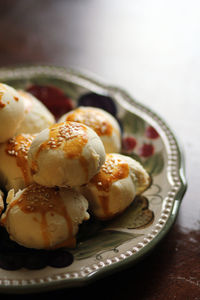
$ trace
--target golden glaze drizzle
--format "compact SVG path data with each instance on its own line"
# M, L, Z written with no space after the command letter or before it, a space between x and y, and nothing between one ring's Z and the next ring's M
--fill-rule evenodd
M0 109L5 107L6 105L6 104L2 102L2 98L4 94L3 92L0 92Z
M21 134L8 140L7 144L6 145L5 151L7 155L15 157L17 166L20 168L23 175L24 181L26 185L30 183L31 181L28 164L27 157L27 153L29 149L34 138L34 135L25 135Z
M0 109L5 107L6 105L6 104L2 102L2 98L4 94L4 91L6 91L6 87L1 83L0 84L0 90L1 88L0 95ZM13 99L18 102L19 100L20 99L16 96L13 96ZM7 101L7 105L8 104L11 102Z
M44 246L46 249L51 248L51 233L48 227L46 216L47 213L50 213L52 216L56 214L62 216L66 221L68 228L69 239L61 244L57 245L57 247L69 245L75 246L74 245L75 238L73 236L73 227L71 219L65 206L60 196L59 190L56 188L50 188L42 186L35 184L30 184L24 191L21 196L9 204L7 214L8 216L9 211L13 206L18 205L23 212L27 214L32 213L38 213L42 216L40 221L35 216L34 220L37 222L40 222L41 231L44 242ZM5 225L6 218L2 220Z
M101 193L99 194L99 198L102 208L106 217L110 215L109 208L109 191L112 184L116 181L128 177L129 173L129 167L128 163L118 157L115 157L115 156L111 154L107 154L106 156L106 160L104 164L101 168L98 174L93 177L91 181L92 185L93 183Z
M105 116L104 114L97 110L92 108L83 109L81 108L77 108L77 109L70 113L66 116L66 121L72 121L85 124L86 125L93 129L99 136L105 135L110 136L112 135L113 127Z
M61 148L64 152L66 157L70 159L79 159L80 163L86 174L86 178L88 178L88 168L86 163L82 154L83 147L85 146L88 141L87 129L84 125L73 122L62 122L64 123L55 124L49 127L49 136L47 140L41 144L34 156L32 163L31 170L32 174L36 173L38 169L37 162L36 162L38 158L40 153L44 150Z
M0 190L0 214L1 214L4 208L4 199L3 201L4 197L4 193Z

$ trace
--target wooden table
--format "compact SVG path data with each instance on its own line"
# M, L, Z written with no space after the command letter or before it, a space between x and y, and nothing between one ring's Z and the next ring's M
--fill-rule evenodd
M163 241L158 245L151 255L135 266L94 283L87 287L57 291L44 294L49 295L67 297L77 299L80 294L92 299L97 295L104 299L146 299L150 300L161 299L200 299L200 206L198 188L200 181L200 157L199 153L200 143L200 23L199 15L200 3L196 0L171 0L167 1L151 0L123 0L84 0L69 1L63 0L17 0L0 0L0 67L5 66L34 63L51 64L89 71L98 75L109 83L122 86L140 102L150 107L162 117L171 127L182 144L185 154L188 189L184 197L178 217L175 224Z

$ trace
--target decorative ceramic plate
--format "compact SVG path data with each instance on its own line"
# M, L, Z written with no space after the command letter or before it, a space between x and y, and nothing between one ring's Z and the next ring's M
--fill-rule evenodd
M88 283L101 277L120 270L137 262L152 250L172 226L176 217L186 186L183 169L183 162L179 147L173 134L166 124L156 114L133 99L124 91L116 87L106 85L79 73L61 68L45 66L5 69L0 69L0 81L8 84L14 87L27 90L44 102L57 118L66 112L80 105L100 107L114 115L119 122L122 130L122 153L130 156L141 162L146 169L151 174L152 180L150 188L141 196L136 197L132 204L123 214L108 222L101 222L93 219L81 225L77 240L77 248L72 250L64 249L50 251L27 249L11 241L3 228L0 229L0 292L21 293L56 289L65 287L80 286Z

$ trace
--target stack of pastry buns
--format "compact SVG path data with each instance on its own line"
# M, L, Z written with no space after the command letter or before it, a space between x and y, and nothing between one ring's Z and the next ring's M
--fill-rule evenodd
M63 115L57 122L52 114L40 101L30 94L22 90L17 90L3 83L0 86L0 187L7 195L4 208L3 203L3 192L0 196L1 225L5 227L11 239L27 248L46 249L53 249L61 247L75 247L77 234L81 223L89 219L90 215L101 220L109 220L122 213L132 202L136 195L140 194L147 189L150 183L150 176L140 163L129 157L121 154L121 131L117 121L111 114L99 108L89 107L78 107Z

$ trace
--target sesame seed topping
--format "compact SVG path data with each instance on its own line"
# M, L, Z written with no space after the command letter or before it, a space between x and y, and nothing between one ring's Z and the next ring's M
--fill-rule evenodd
M108 118L103 113L98 110L94 108L78 108L74 111L73 111L67 115L66 120L71 121L72 121L84 124L90 127L99 135L111 135L112 133L113 127Z
M50 128L50 137L46 144L52 149L54 149L62 145L62 143L66 142L67 140L75 138L81 135L82 135L84 129L83 128L82 124L77 124L74 122L67 122L63 123L54 125Z
M35 136L27 136L22 134L8 140L7 144L6 153L11 156L18 157L20 153L20 157L25 157L23 158L27 159L27 154L34 137Z

